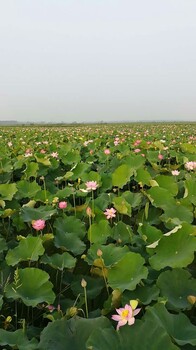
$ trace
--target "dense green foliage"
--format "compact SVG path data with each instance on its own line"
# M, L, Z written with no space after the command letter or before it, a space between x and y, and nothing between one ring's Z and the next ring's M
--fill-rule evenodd
M55 127L16 127L0 129L0 303L1 310L0 325L0 344L4 349L35 350L71 349L76 350L128 350L193 349L196 345L196 263L194 254L196 250L196 145L196 124L136 124L122 125L114 125ZM124 307L131 300L138 300L141 310L132 326L126 324L117 331L115 322L111 317L119 307Z

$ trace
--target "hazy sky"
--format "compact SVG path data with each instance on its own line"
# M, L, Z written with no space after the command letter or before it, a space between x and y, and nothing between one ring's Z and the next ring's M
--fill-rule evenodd
M196 0L0 0L0 120L37 121L78 122L82 121L165 120L196 120Z

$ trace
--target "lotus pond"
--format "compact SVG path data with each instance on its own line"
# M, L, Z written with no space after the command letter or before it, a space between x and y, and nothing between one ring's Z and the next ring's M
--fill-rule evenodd
M2 349L35 350L112 350L159 350L196 349L196 262L195 258L196 238L196 124L158 124L81 125L63 126L0 127L0 327L0 345Z

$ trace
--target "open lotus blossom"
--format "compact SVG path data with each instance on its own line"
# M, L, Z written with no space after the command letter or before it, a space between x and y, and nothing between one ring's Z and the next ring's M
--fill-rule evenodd
M104 213L105 214L107 219L110 219L116 217L116 213L115 215L116 211L113 207L109 209L106 209Z
M86 185L86 189L87 191L96 190L98 186L98 185L96 181L88 181L84 184Z
M185 163L185 168L189 171L196 169L196 161L190 161Z
M60 201L58 205L60 209L65 209L67 206L67 202L65 201L61 201L61 203Z
M111 149L105 149L104 151L105 155L109 155L111 153L110 150Z
M58 152L52 152L51 155L53 158L58 158Z
M129 304L126 304L124 308L115 309L117 310L118 315L112 315L112 319L118 322L117 327L116 329L119 330L119 328L127 324L131 326L132 325L135 323L135 316L140 312L141 308L136 308L138 304L139 303L135 300L131 300L130 302L130 306Z
M45 220L40 219L38 220L33 220L32 223L32 227L37 231L38 231L42 230L45 226Z
M158 157L159 160L162 160L163 159L163 155L161 154L159 154Z
M180 173L180 171L176 170L172 170L171 172L173 176L178 176Z

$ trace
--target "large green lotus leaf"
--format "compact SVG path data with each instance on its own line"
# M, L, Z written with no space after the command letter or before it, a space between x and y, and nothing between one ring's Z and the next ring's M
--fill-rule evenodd
M160 303L153 306L154 307L149 307L144 317L146 321L150 319L152 319L158 324L165 329L170 336L172 338L173 338L176 343L181 346L188 344L193 345L191 346L196 346L196 326L193 325L188 318L184 313L174 314L170 314L165 307L163 303Z
M62 231L65 233L69 232L76 235L80 238L84 238L86 232L84 223L79 219L78 219L73 216L65 217L56 219L54 225L54 226L57 230Z
M142 199L142 194L140 193L134 193L129 191L125 191L124 193L123 191L122 197L126 199L126 201L130 204L132 208L136 208L141 205Z
M14 165L13 163L14 170L18 170L22 168L23 168L24 164L26 167L26 163L29 161L26 159L23 158L23 156L21 160L18 156L18 160L15 160Z
M47 264L51 266L56 269L62 270L65 268L71 269L75 267L76 261L76 259L67 252L62 253L64 254L59 254L57 253L50 256L46 255L44 255L41 259L41 263Z
M135 177L135 180L140 184L143 186L145 185L149 186L150 180L152 179L150 174L149 173L146 169L139 168L137 171L137 173Z
M112 229L113 233L112 235L113 239L114 239L118 242L123 244L130 243L132 239L133 235L133 233L132 229L130 225L126 225L124 222L120 221L116 222L118 223L115 223Z
M158 160L159 151L152 150L148 150L147 153L147 160L152 164L156 164Z
M33 261L37 261L39 258L39 256L43 255L45 250L42 244L42 241L40 237L34 237L29 235L29 236L22 238L19 243L18 246L13 249L9 250L6 256L6 260L7 264L13 266L17 264L21 261L27 261L25 260Z
M0 184L0 199L3 200L7 200L11 201L17 191L17 188L15 183L11 183L13 184Z
M152 226L148 223L144 223L139 226L138 231L144 240L149 244L150 244L160 239L163 235L162 231L157 228L154 226Z
M160 150L164 150L164 144L160 141L154 141L153 143L153 147L154 145L155 149L158 148Z
M37 181L30 182L26 180L22 180L17 183L18 193L18 195L22 198L33 198L37 192L41 190L41 187L35 182Z
M139 155L133 154L125 158L124 163L128 165L130 167L135 170L137 170L142 167L145 162L145 158Z
M129 166L126 164L122 164L113 172L112 177L112 182L113 186L117 186L117 187L121 188L129 182L130 178L133 174L133 169Z
M189 153L196 154L196 146L192 144L186 143L182 143L180 146L181 150L185 153L187 152Z
M17 269L17 282L15 281L5 287L5 296L8 298L13 298L14 300L21 299L25 305L34 307L38 304L44 302L51 304L55 301L55 295L52 290L53 284L49 281L49 277L48 273L37 268L25 268L23 269Z
M110 320L102 316L100 317L91 319L81 318L73 318L69 320L63 320L65 319L58 320L48 324L48 326L42 331L40 339L40 343L37 350L63 350L67 349L76 350L80 349L81 350L87 350L86 343L91 334L96 330L106 329L107 328L111 328Z
M89 173L84 173L83 177L82 178L83 182L91 181L95 181L99 184L101 182L101 178L100 174L94 171L90 171Z
M124 325L126 326L120 328L118 335L120 342L119 346L119 350L158 350L162 349L173 350L179 350L180 348L175 345L164 327L157 322L154 318L149 318L147 319L137 320L133 326Z
M181 269L175 269L162 272L158 278L157 282L157 286L159 287L161 295L167 298L167 303L166 305L168 309L175 310L186 309L190 309L192 306L188 301L187 297L190 295L194 295L196 290L196 279L193 279L191 275L188 271Z
M70 150L71 152L72 146L71 142L65 144L64 145L63 143L59 149L58 153L59 153L60 158L61 158L66 155Z
M52 166L51 165L51 164L50 160L46 157L45 156L41 157L39 153L38 155L35 155L35 157L36 161L46 167Z
M196 206L196 179L187 179L185 182L185 191L184 198L188 198L192 204Z
M88 230L88 238L91 243L99 243L101 244L106 243L107 240L109 236L111 236L112 233L111 228L108 221L104 219L103 219L91 225Z
M62 230L58 230L57 228L57 230L54 241L56 247L65 250L71 251L74 255L78 255L83 253L86 247L86 246L80 238L76 235L71 232L66 232Z
M104 193L112 188L112 177L111 173L107 174L109 173L101 173L101 179L102 185L100 189L100 191Z
M11 180L12 182L11 176L13 175L10 173L3 173L1 174L0 172L0 183L2 184L6 184L10 182Z
M86 288L87 298L92 300L98 296L101 292L104 287L105 287L105 283L103 278L99 278L99 277L94 278L90 276L76 275L73 276L73 280L71 283L71 289L76 297L79 295L84 295L84 289L81 285L81 282L83 278L84 278L87 284Z
M144 258L142 258L140 254L132 252L129 252L124 255L124 257L108 270L108 282L109 286L113 289L121 289L119 290L123 291L126 289L130 290L134 290L135 289L137 284L143 279L147 278L148 273L148 269L144 266L145 261Z
M62 155L61 159L62 161L65 165L71 164L71 165L79 163L81 159L81 157L78 151L76 150L73 150L69 151L66 155Z
M159 242L158 246L153 249L154 254L149 260L150 264L155 270L159 270L168 266L175 268L185 267L193 261L194 257L194 252L196 249L196 237L193 236L193 232L194 230L192 226L188 224L183 224L181 229L174 233L169 236L163 236Z
M168 204L164 211L164 213L165 214L161 215L162 222L163 221L166 223L171 221L171 218L173 223L176 222L177 226L178 225L183 222L185 222L192 223L193 219L193 215L192 208L186 207L188 206L183 205L179 202L174 204L168 203Z
M94 204L96 208L97 207L102 211L103 211L108 207L111 202L110 197L107 193L102 193L94 200Z
M94 260L98 259L98 257L97 252L99 248L102 252L102 258L106 267L110 267L115 264L128 252L129 252L129 248L127 246L119 247L112 243L107 245L101 245L98 243L94 243L89 249L86 256L85 261L87 261L90 266L93 265Z
M52 206L41 206L38 208L33 208L25 206L21 210L21 216L24 222L30 222L33 220L40 220L38 219L46 220L50 219L56 212L56 208L55 210Z
M124 350L124 348L121 348L120 345L117 332L111 327L112 328L106 328L94 330L88 339L86 345L87 348L85 349L102 350Z
M163 209L167 209L168 204L173 205L171 204L175 205L175 200L169 190L156 186L154 187L153 187L147 191L147 194L153 205L153 206L162 208Z
M90 165L82 162L81 162L79 163L78 163L76 167L73 170L73 175L71 176L72 180L76 181L79 177L80 178L83 180L83 175L87 172L89 171L90 167Z
M11 162L9 158L3 158L5 157L1 158L0 167L0 174L9 173L11 173L13 171L13 167Z
M85 231L85 227L83 223L78 219L72 216L69 217L61 218L56 219L54 223L54 227L56 230L54 241L56 247L71 251L73 254L77 255L83 253L86 247L86 246L82 240L82 238L84 238L86 232Z
M166 189L174 196L176 196L178 192L178 186L176 182L174 177L172 176L163 175L159 175L157 176L156 176L155 180L159 185L161 188L165 188Z
M7 245L5 239L2 237L0 237L0 252L4 252L2 251L7 250Z
M47 190L45 191L46 190L42 190L38 192L37 192L34 197L34 199L36 202L40 202L39 201L43 203L46 203L47 200L48 203L52 203L54 196L54 195Z
M126 215L131 216L131 212L132 212L131 206L126 200L124 197L115 197L113 198L113 202L115 209L119 212L117 213Z
M122 296L122 303L124 304L129 303L130 300L138 300L144 305L149 305L153 300L157 300L159 296L160 292L159 288L155 285L150 286L148 285L138 285L135 290L131 291L125 291Z
M118 145L118 151L120 152L120 156L123 158L125 156L130 154L130 148L128 144L122 143Z
M59 190L56 192L56 196L60 199L63 199L70 196L71 195L73 195L74 191L72 187L67 187L63 188L65 189Z
M33 162L29 162L28 164L27 162L26 168L24 172L25 179L26 178L28 179L32 177L36 178L37 177L37 173L39 169L39 167L38 163Z
M13 332L8 331L3 329L0 329L0 345L2 346L6 346L8 345L13 348L11 349L26 350L37 350L38 342L35 338L32 338L30 341L27 337L23 329L19 329Z

